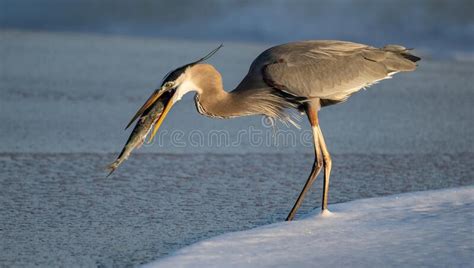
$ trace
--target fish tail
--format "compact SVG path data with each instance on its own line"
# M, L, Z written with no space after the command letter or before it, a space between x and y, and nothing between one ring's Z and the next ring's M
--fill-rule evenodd
M131 153L126 154L127 150L127 146L125 146L117 158L114 162L107 166L107 168L109 171L108 175L105 177L107 178L120 166L122 162L128 158L128 155Z

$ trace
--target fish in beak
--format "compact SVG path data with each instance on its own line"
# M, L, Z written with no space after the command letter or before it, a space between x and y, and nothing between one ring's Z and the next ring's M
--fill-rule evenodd
M138 120L127 141L121 152L115 161L107 167L110 171L108 175L109 176L115 171L122 162L126 160L134 149L140 147L144 142L153 127L156 126L154 133L156 132L166 116L172 105L172 99L174 94L173 90L155 90L155 91L135 115L134 117L127 127L130 126L138 117Z
M165 105L163 110L154 124L153 132L149 138L148 143L151 143L158 130L162 123L164 119L167 115L172 106L176 103L174 96L176 92L176 88L174 82L166 82L161 89L155 91L133 117L126 127L126 129L139 117L156 102L165 93L171 93L171 98Z
M153 139L168 113L174 104L180 100L182 93L178 92L179 86L178 87L174 81L164 83L160 89L155 90L133 117L126 127L127 128L138 119L138 120L130 136L121 152L116 160L107 167L110 171L107 176L110 176L118 167L122 162L126 160L134 149L139 147L144 143L147 136L148 136L148 143L152 143Z
M171 94L172 95L170 100L166 103L162 112L154 124L153 130L149 136L148 141L148 143L151 143L158 130L159 129L171 108L178 100L176 98L176 89L174 88L175 89L168 90ZM157 94L159 95L155 97L157 99L165 92ZM153 96L154 95L150 96L153 97Z

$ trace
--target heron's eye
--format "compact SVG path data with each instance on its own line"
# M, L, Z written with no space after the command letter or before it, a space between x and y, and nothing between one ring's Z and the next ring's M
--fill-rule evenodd
M174 82L166 82L164 86L167 88L170 88L174 86Z

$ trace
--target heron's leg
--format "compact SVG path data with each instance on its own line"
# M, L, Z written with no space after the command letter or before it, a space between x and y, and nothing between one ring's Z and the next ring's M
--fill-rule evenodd
M323 187L322 206L322 210L326 210L327 208L328 199L329 185L330 174L332 165L332 162L331 157L328 150L327 149L322 132L320 128L318 128L318 132L319 142L320 144L323 157L324 167L324 176Z
M309 120L312 127L314 143L315 154L315 158L312 169L311 173L308 178L304 186L293 207L286 219L286 221L291 221L294 217L297 211L301 205L303 201L305 194L309 190L316 179L322 168L323 164L323 156L321 148L319 139L320 135L319 125L317 114L317 110L310 105L306 105L306 112Z

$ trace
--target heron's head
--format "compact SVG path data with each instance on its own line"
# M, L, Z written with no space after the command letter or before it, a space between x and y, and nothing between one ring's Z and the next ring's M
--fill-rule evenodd
M188 70L197 64L202 62L208 59L220 49L223 45L221 45L202 58L196 61L180 67L168 73L163 80L161 87L153 92L153 93L145 103L139 110L132 120L129 125L155 103L161 98L166 96L169 100L164 101L165 105L163 112L160 115L154 125L154 129L150 136L149 140L152 140L171 107L177 102L187 93L191 91L195 91L199 92L199 87L195 86L189 76Z

